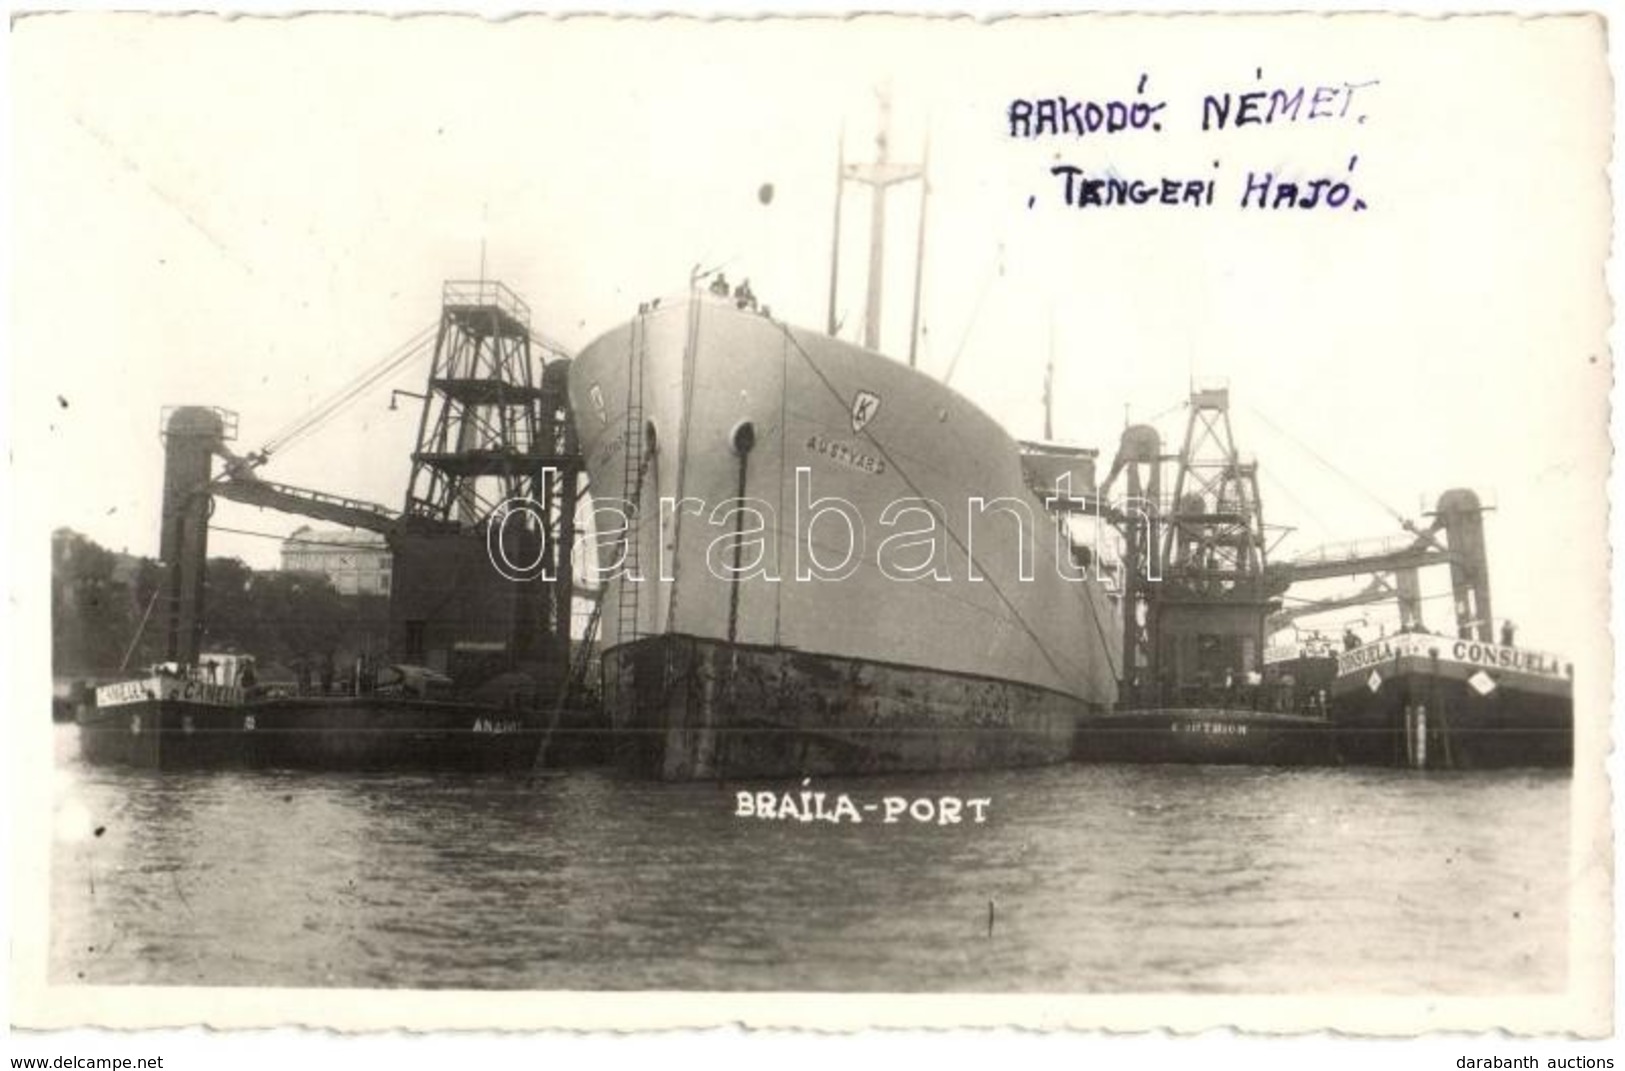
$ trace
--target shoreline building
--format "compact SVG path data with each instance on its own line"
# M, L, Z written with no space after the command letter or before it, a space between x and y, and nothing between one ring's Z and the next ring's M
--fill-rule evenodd
M287 572L318 573L327 576L341 595L387 595L391 593L393 557L385 538L378 533L356 530L320 530L301 525L284 541L281 548L281 570Z

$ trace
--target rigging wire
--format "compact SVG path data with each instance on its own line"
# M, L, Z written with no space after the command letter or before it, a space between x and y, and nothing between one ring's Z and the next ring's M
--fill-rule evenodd
M530 341L556 357L573 357L572 351L562 343L535 329L527 328L527 333Z
M393 347L378 361L357 373L323 401L305 411L281 428L269 441L273 443L279 443L300 426L308 422L320 411L378 372L380 368L390 365L403 351L415 350L430 327L416 332L405 342Z
M323 410L266 445L261 452L262 459L271 455L284 453L295 445L322 430L337 416L385 378L390 370L372 380L361 384L327 406ZM407 358L418 358L418 353L408 353Z
M1413 522L1378 496L1316 451L1282 428L1251 404L1244 403L1248 411L1283 438L1302 451L1399 522L1408 531L1415 529Z
M1261 466L1258 471L1274 490L1285 496L1297 509L1311 520L1323 535L1330 537L1334 531L1326 522L1282 481Z
M1189 408L1189 399L1182 399L1154 415L1138 422L1143 424L1154 425L1177 411Z
M264 444L260 453L268 455L286 450L290 445L316 431L383 379L419 356L426 345L435 338L439 325L436 321L415 334L376 363L359 373L333 394L285 426Z
M359 550L378 551L382 549L378 543L351 543L326 540L308 540L261 531L234 528L221 525L209 524L208 530L238 535L268 539L283 543L304 546L320 546Z
M432 338L433 328L427 333L419 335L409 347L359 378L294 424L266 446L264 453L284 451L295 442L308 436L324 426L339 413L401 367L418 359Z
M949 364L942 377L942 382L945 386L950 384L961 358L965 351L991 289L995 280L1004 275L1004 245L1000 242L994 263L984 281L973 308L964 332Z

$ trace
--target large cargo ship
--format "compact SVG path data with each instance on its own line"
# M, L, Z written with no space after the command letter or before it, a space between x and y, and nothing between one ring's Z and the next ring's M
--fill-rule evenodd
M1119 626L1103 585L1031 482L1019 445L990 417L940 382L869 349L783 323L743 302L694 287L689 300L647 309L585 348L571 367L570 396L598 513L600 567L611 577L604 610L604 698L626 762L644 775L680 779L1012 766L1064 761L1071 756L1077 732L1116 701ZM1078 457L1077 486L1092 482L1092 458Z

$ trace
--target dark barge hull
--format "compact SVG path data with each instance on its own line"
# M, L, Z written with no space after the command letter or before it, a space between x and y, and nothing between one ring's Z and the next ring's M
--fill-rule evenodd
M605 693L615 740L615 761L636 775L671 781L723 778L789 777L1037 766L1068 761L1078 724L1090 716L1083 701L1033 686L946 671L675 635L660 635L616 646L604 653Z
M1569 689L1503 679L1490 694L1481 694L1465 681L1419 666L1384 667L1378 687L1373 689L1363 680L1341 683L1333 690L1331 705L1340 756L1348 764L1438 769L1573 768L1573 702Z
M547 727L548 718L485 705L391 697L296 697L224 705L193 702L179 698L151 699L109 707L82 709L78 718L81 752L87 762L164 769L209 767L424 768L521 771L531 769ZM549 765L589 760L603 742L571 725L549 739Z
M1140 764L1202 764L1290 766L1333 765L1338 763L1329 721L1316 717L1225 708L1193 708L1189 709L1147 709L1115 712L1090 723L1078 736L1076 758L1084 762Z

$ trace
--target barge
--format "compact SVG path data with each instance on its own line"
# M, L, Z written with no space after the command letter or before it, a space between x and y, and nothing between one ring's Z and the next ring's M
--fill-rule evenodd
M1341 758L1350 763L1429 769L1478 769L1532 767L1571 769L1574 755L1573 663L1556 654L1478 639L1411 631L1361 645L1339 655L1337 676L1332 683L1330 705Z
M154 676L98 687L93 705L82 708L78 716L81 753L88 762L160 769L218 766L367 769L383 767L500 770L530 769L547 722L537 715L494 706L394 696L323 696L250 698L242 688L171 676Z

